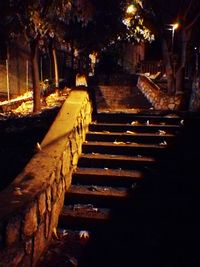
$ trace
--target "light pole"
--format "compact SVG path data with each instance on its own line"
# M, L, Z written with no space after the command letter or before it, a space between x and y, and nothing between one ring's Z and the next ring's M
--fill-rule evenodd
M179 26L178 22L177 24L176 22L175 24L170 25L172 26L172 49L171 47L172 51L172 55L173 53L174 39L174 35L175 31Z
M179 24L177 23L173 23L175 24L167 24L171 27L168 29L172 31L171 48L171 53L173 54L174 39L175 30L179 27Z
M173 71L173 75L175 75L175 66L176 64L175 59L173 53L174 55L174 39L175 31L179 26L179 24L177 23L173 23L175 24L166 24L171 27L167 29L171 31L172 31L171 42L171 51L170 51L172 63Z

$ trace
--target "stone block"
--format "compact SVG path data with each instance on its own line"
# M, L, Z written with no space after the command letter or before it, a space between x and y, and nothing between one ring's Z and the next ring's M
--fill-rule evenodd
M58 183L57 185L56 181L52 184L51 188L52 192L52 202L54 203L56 201L57 197L57 189Z
M37 208L35 203L31 205L32 206L28 208L25 213L24 222L23 232L24 236L28 236L27 237L32 235L37 229L38 224L37 221Z
M74 136L71 140L70 138L70 145L72 154L78 150L77 144L75 139Z
M21 263L25 255L25 253L23 247L19 246L14 246L0 253L0 266L3 267L17 267L21 266Z
M45 249L46 245L47 245L47 241L45 237L45 226L44 222L42 223L38 226L37 234L36 232L34 239L34 244L33 261L33 265L35 265L35 264Z
M76 166L78 162L79 156L79 155L77 151L73 154L72 165L72 166Z
M25 251L27 255L32 255L33 247L33 241L32 237L26 240L25 241Z
M38 208L40 217L43 217L45 212L46 212L46 193L44 192L42 193L41 193L38 199Z
M56 175L55 171L52 171L51 176L50 174L50 178L48 182L50 184L52 184L55 180Z
M49 238L49 234L50 220L50 216L49 212L46 212L45 217L45 238L48 239Z
M61 178L57 188L57 199L59 199L63 192L63 189L62 180Z
M168 107L170 110L174 110L175 108L175 104L169 104Z
M31 266L32 262L32 256L30 255L25 255L22 260L20 264L20 267L27 267Z
M65 177L68 173L70 169L71 165L71 156L70 149L69 147L63 152L62 161L62 176L64 176Z
M46 198L47 210L50 211L51 211L51 199L52 201L51 197L52 199L51 192L51 187L49 186L46 190Z
M15 243L19 242L20 238L21 223L22 219L20 216L15 216L17 217L12 217L9 221L6 227L6 245L9 246L13 245Z
M62 161L58 161L55 173L55 178L58 183L60 179L62 165Z
M58 219L64 203L64 196L65 196L64 192L63 192L60 198L58 198L56 202L53 204L52 209L50 223L49 232L49 236L51 239L52 234L57 227L58 223Z
M64 191L65 189L65 193L69 188L71 184L72 176L73 169L71 169L68 174L68 176L67 174L64 178L64 182L65 188Z

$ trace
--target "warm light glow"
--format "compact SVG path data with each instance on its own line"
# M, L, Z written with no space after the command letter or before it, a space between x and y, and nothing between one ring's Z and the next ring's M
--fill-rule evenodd
M172 27L175 31L179 26L179 24L177 23L173 24L172 23Z
M167 29L170 30L174 31L179 27L179 23L175 23L173 24L166 24L171 27Z
M98 53L94 52L90 54L89 55L90 60L91 58L91 63L95 64L97 60L97 54Z
M137 10L137 8L132 4L128 6L126 12L128 14L135 14Z
M15 101L18 101L23 99L24 101L20 106L15 109L12 109L12 113L17 115L19 116L31 114L33 111L33 100L27 100L32 96L32 92L29 92L25 94L14 99L10 101L8 101L0 102L0 104L4 103L5 104ZM68 89L65 89L65 93L61 94L57 91L56 92L51 94L47 97L45 99L43 102L42 107L42 109L50 108L56 106L60 106L62 102L66 99L66 90L68 95L71 89L70 88L66 88ZM42 102L42 99L41 100Z
M33 94L31 91L29 91L27 92L22 95L12 99L8 101L9 100L4 101L0 101L0 106L3 105L8 104L14 102L16 102L20 100L29 100L27 99L32 98Z
M76 77L76 86L87 86L87 83L85 75L77 74Z

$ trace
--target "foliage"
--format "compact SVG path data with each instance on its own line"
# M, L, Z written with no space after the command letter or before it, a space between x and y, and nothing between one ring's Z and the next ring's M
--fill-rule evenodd
M144 20L145 15L143 7L143 2L140 0L132 0L127 7L125 13L123 21L127 28L126 37L127 40L134 42L148 41L150 42L154 40L154 35L149 28L145 25Z

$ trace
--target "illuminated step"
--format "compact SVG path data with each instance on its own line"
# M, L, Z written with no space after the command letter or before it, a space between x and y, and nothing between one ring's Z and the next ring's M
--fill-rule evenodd
M101 132L105 131L112 132L128 132L126 131L141 133L159 133L159 131L164 131L167 133L177 133L181 128L181 126L179 125L159 124L143 124L135 122L134 124L132 121L132 124L126 123L128 124L114 123L98 123L94 122L89 125L89 131Z
M88 184L103 185L111 185L122 186L129 185L129 186L136 182L141 182L146 177L146 173L144 171L134 170L124 170L116 168L117 169L112 169L90 168L82 168L78 167L74 173L72 179L73 179L73 183Z
M132 169L136 167L134 166L139 166L143 167L154 164L156 162L154 158L153 157L141 156L140 155L136 156L118 155L92 153L90 154L82 154L80 158L79 159L78 166L81 167L85 167L106 168L113 168Z
M157 144L165 140L168 142L172 142L176 139L174 134L167 134L166 132L162 131L161 131L157 133L138 133L133 131L121 132L114 132L116 133L106 131L102 132L91 132L91 131L87 133L86 140L89 141L96 141L113 142L117 141L126 142L131 142L148 143L152 143Z

